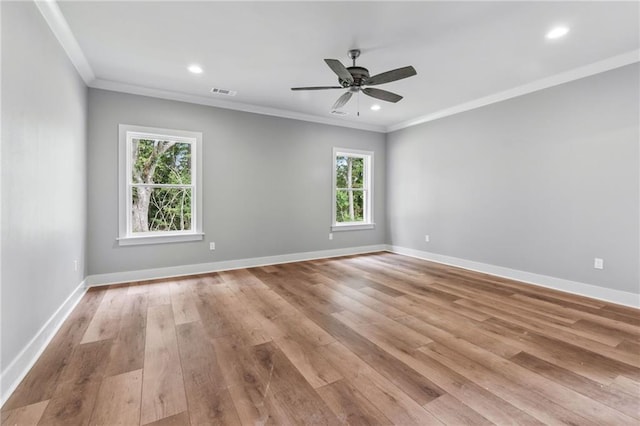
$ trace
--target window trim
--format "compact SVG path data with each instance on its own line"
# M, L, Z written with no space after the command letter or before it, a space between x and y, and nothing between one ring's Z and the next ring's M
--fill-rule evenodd
M331 232L340 231L363 230L375 229L373 206L374 206L374 183L373 179L374 169L374 152L347 148L333 147L332 166L332 221ZM337 181L336 158L339 155L343 155L365 159L365 172L363 188L367 188L368 195L365 202L365 221L361 222L347 222L337 223L336 199Z
M119 228L117 241L119 246L171 243L203 240L204 236L202 225L202 133L182 130L169 129L123 124L119 124L118 169L119 182L118 189L118 206ZM143 235L134 235L131 231L131 215L129 211L129 201L131 197L131 186L128 181L131 174L131 157L129 153L132 139L138 137L150 137L188 143L192 144L191 151L191 169L192 177L191 181L192 195L192 229L188 231L176 231L150 232Z

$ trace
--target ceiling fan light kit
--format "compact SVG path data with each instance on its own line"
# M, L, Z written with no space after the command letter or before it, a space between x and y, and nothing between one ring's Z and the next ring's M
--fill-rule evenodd
M325 86L297 87L290 89L295 91L308 90L347 89L348 91L341 95L330 110L336 110L344 106L350 100L354 93L363 93L371 97L385 101L395 103L401 100L403 97L399 95L385 90L368 87L387 83L413 76L417 74L416 70L411 66L396 69L372 76L370 76L368 69L356 65L356 60L361 54L360 49L353 49L348 52L348 57L352 60L353 65L349 67L345 67L339 60L333 59L325 59L325 62L338 77L338 82L341 86Z

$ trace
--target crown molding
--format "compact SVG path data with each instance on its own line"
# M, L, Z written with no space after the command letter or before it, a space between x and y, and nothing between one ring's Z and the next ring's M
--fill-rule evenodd
M94 88L185 102L265 115L356 129L384 133L386 129L382 126L353 122L330 117L323 117L286 110L228 101L200 96L141 86L95 78L96 77L58 5L56 0L45 0L37 1L33 0L35 4L87 86Z
M70 60L87 86L95 79L95 75L61 11L55 0L42 0L40 1L33 1L55 36L67 54Z
M246 112L317 123L336 126L345 127L382 133L385 133L385 127L362 123L345 121L337 119L306 114L287 110L229 101L165 90L101 79L94 79L88 86L93 88L139 95L157 98L166 99L241 111Z
M424 115L389 126L375 125L348 121L336 118L301 113L276 108L233 102L177 92L100 79L96 79L95 75L55 0L33 0L36 5L87 86L94 88L198 104L258 114L383 133L388 133L425 123L513 98L635 63L640 62L640 50L635 50L519 86Z
M522 85L468 102L444 109L419 117L386 127L387 133L414 126L499 102L531 93L614 69L635 63L640 62L640 50L635 50L596 62Z

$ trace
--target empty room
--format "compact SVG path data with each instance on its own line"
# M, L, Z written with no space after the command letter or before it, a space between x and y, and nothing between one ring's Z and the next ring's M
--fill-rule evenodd
M636 425L640 423L640 3L636 1L122 1L0 1L0 129L0 412L2 425L436 425Z

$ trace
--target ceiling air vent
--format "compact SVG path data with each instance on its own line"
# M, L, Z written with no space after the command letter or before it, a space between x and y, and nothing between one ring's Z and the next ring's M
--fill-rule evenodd
M227 90L229 89L215 88L215 87L210 90L211 93L219 95L232 96L236 96L237 92L238 91Z
M344 111L338 110L332 110L330 113L334 115L343 116L347 115L349 113Z

